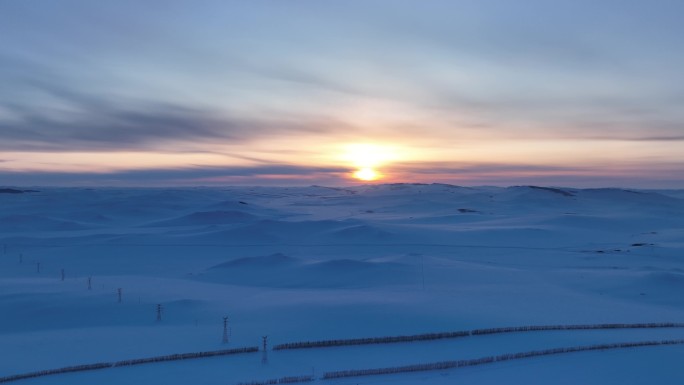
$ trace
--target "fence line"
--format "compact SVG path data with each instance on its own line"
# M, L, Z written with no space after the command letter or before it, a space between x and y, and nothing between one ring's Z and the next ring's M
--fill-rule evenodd
M418 364L396 367L354 370L348 370L328 372L324 373L322 380L350 377L391 374L411 372L440 370L481 365L490 363L548 355L562 354L585 351L601 350L666 345L675 345L684 344L684 340L663 340L658 341L630 342L558 348L490 356L475 359L454 361L447 361L423 364Z
M540 325L496 328L476 329L468 331L461 331L420 334L416 335L309 341L287 343L273 346L273 350L295 349L358 345L393 343L434 340L503 333L539 331L569 330L616 329L652 328L684 328L684 323L614 323L612 324L561 325ZM227 355L258 352L260 348L256 346L222 350L191 353L174 354L154 357L71 366L0 377L0 383L51 375L74 372L87 371L168 361L204 358ZM453 361L404 367L379 369L371 369L369 371L402 369L400 371L432 370L443 368L477 365L483 363L551 354L567 353L576 351L670 344L682 344L684 340L651 341L651 342L598 345L570 348L554 349L490 357L466 361ZM276 381L274 384L313 381L313 376L295 376L266 381ZM327 372L323 378L337 378L325 376L341 373L356 373L361 371ZM438 366L434 369L417 369L427 366ZM255 383L253 385L270 384L270 382Z
M107 362L66 367L32 372L2 377L0 377L0 383L20 380L44 376L74 372L95 370L114 367L126 366L176 360L203 358L226 355L258 352L260 348L256 347L245 347L232 349L192 353L175 354L169 355L145 358L119 361L115 362Z
M480 335L505 333L520 332L543 331L572 330L615 329L656 328L680 328L684 327L684 323L613 323L611 324L562 325L539 325L512 327L477 329L466 331L460 331L422 334L414 335L359 338L293 342L275 345L272 350L300 349L328 347L394 343L424 341L443 339L448 339Z
M227 355L247 353L258 352L260 348L256 347L247 347L223 350L193 353L175 354L170 355L146 358L129 360L118 361L113 364L114 367L127 366L150 363L157 362L179 360L204 358Z
M307 375L303 376L292 376L284 377L277 379L273 379L257 381L243 382L236 384L239 385L269 385L280 384L293 383L306 382L310 382L315 380L312 375Z

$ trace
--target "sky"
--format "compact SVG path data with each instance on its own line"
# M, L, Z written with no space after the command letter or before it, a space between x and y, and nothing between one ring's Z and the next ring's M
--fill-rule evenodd
M194 0L59 0L0 0L0 186L41 186L342 185L365 183L435 182L465 185L543 185L588 187L684 188L684 50L684 2L677 0L413 0Z

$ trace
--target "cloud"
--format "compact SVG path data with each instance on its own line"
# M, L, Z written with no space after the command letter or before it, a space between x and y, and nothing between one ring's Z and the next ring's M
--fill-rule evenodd
M409 175L411 181L417 181L429 183L436 182L470 185L495 185L502 186L528 184L574 187L632 187L655 188L684 188L684 164L680 162L661 162L657 164L642 164L638 162L617 165L557 166L522 164L488 163L430 162L417 162L409 164L398 164L394 169L398 175Z
M120 187L141 186L203 186L260 185L297 186L314 184L331 186L352 185L356 182L340 177L348 174L349 169L338 167L311 167L282 164L265 164L251 167L214 167L198 166L178 169L168 168L122 171L105 173L17 172L0 170L0 185L25 186L116 186ZM683 188L684 168L682 164L667 164L660 170L651 170L647 173L644 167L635 166L616 172L577 167L564 167L529 165L441 163L430 162L410 165L400 165L392 170L390 182L420 182L431 183L438 182L469 186L480 185L508 186L513 185L531 185L577 187L673 188ZM400 180L403 173L409 174L408 180Z
M337 175L348 172L347 168L333 167L312 167L282 164L265 164L256 166L242 167L221 167L197 166L177 169L173 168L132 170L103 173L61 172L42 172L0 171L0 184L17 186L21 185L42 186L57 185L61 186L78 185L120 186L191 185L262 184L285 183L290 185L295 184L303 184L312 179L332 183L336 180L340 183Z
M24 112L19 121L4 122L0 124L0 137L3 149L8 150L85 150L110 150L132 148L144 148L176 140L202 141L212 139L228 139L235 128L235 122L222 121L197 111L169 106L157 106L143 110L124 109L112 108L81 112L67 119L36 112Z
M683 188L684 168L681 163L666 163L650 168L644 165L625 166L618 170L604 169L596 167L560 166L462 163L454 162L419 162L407 164L397 164L391 169L389 182L438 182L463 185L542 185L576 187ZM103 173L69 172L29 172L0 170L0 185L25 186L186 186L267 185L298 186L315 184L331 186L352 185L355 181L344 178L350 170L344 167L317 167L263 162L255 166L233 167L197 166L182 168L164 168L120 171Z
M680 141L684 141L684 135L662 135L660 136L590 136L589 139L596 140L616 140L621 141L644 142L661 142Z
M116 100L79 92L63 87L32 81L33 86L57 100L60 107L47 108L27 107L15 104L5 104L4 109L12 115L11 119L0 120L0 151L99 151L152 150L176 151L181 148L168 145L173 144L189 147L201 144L222 142L234 144L269 135L284 135L311 134L329 132L343 127L348 130L352 127L331 118L316 116L299 117L280 115L274 115L267 118L230 116L214 110L157 102L147 102L128 100Z
M551 173L584 172L590 172L595 168L572 166L560 166L521 164L493 163L473 163L451 162L416 162L412 163L402 163L396 164L393 168L399 172L407 172L419 174L451 174L456 176L461 175L478 175L507 174L511 175L523 173L542 173L546 174Z

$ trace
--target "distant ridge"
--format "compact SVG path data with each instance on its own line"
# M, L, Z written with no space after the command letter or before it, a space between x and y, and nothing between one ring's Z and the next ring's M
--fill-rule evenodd
M34 192L38 192L40 191L34 190L22 190L10 188L0 188L0 193L9 194L18 194Z
M558 188L549 187L545 187L530 185L528 186L513 186L510 188L517 188L524 187L537 190L546 191L562 195L568 197L576 196L575 195L575 194L571 192Z

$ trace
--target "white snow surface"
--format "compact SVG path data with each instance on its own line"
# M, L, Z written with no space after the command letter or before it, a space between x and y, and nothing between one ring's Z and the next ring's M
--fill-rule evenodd
M38 192L0 195L0 377L45 369L162 355L261 345L261 336L268 336L269 345L298 341L401 335L507 326L652 322L684 322L684 193L680 191L514 187L462 187L439 184L398 184L337 188L316 186L297 188L251 187L152 189L76 188L37 188ZM261 364L262 353L170 362L41 377L15 382L29 384L227 384L340 370L374 368L464 359L541 349L608 343L684 338L684 328L513 333L424 342L277 351L268 351L269 364ZM331 384L684 384L683 345L674 345L567 354L440 371L316 381ZM222 345L223 316L229 316L230 342ZM163 305L162 322L156 322L156 304ZM122 303L116 300L121 287Z

